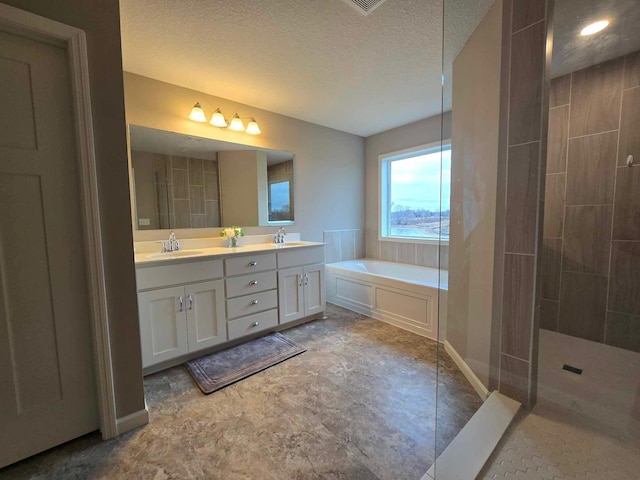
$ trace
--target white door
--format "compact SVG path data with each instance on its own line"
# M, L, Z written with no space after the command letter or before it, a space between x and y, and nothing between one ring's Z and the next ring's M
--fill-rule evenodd
M279 323L284 324L304 317L303 284L303 271L302 267L298 267L278 271L278 278L279 296L278 300L279 306Z
M324 264L318 264L316 265L308 266L304 267L304 315L307 316L313 315L325 311L326 307L324 273Z
M226 321L224 313L224 280L218 280L190 285L186 287L188 347L190 352L196 351L222 343L227 340Z
M139 314L143 368L174 358L187 353L188 349L186 318L186 304L184 287L174 287L143 292L138 294Z
M99 425L95 382L79 188L67 50L4 32L0 33L0 467L11 463L97 429Z

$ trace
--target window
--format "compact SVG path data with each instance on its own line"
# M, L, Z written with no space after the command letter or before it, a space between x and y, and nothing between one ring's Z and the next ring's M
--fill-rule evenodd
M380 237L385 239L421 242L427 243L440 240L449 241L451 155L450 142L442 144L438 143L380 156Z
M269 221L272 222L293 220L290 204L290 183L288 180L269 184Z

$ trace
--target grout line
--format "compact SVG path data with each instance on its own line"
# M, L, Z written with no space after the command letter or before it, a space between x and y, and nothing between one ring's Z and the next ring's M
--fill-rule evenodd
M611 287L612 251L613 253L613 239L615 220L615 200L617 188L617 183L618 169L616 167L614 177L614 186L613 193L614 203L612 207L611 223L609 241L609 253L607 277L607 284L605 304L605 312L609 309L609 299ZM623 99L624 95L621 92L620 99L620 108L618 122L618 137L617 141L615 162L617 167L620 153L620 145ZM605 313L603 339L603 343L606 343L607 337L608 315ZM621 90L623 90L626 64L626 56L623 60L623 73L621 81Z
M582 207L588 207L607 206L613 206L613 203L609 203L589 204L583 204L573 205L575 204L567 205L565 201L565 208Z
M568 138L569 141L572 140L601 135L602 135L610 133L619 132L619 128L616 129L588 134L575 136L571 137L570 135Z
M530 361L529 360L525 360L519 357L517 357L513 355L508 354L504 352L500 352L502 356L503 355L526 363L530 363Z
M534 141L530 141L522 143L510 145L508 145L508 148L512 148L522 146L530 145L535 143L539 143L542 141L540 140L532 140Z
M542 19L513 32L511 34L512 37L517 34L524 31L525 30L537 25L540 23L545 22L546 19L544 18Z
M553 175L563 175L567 173L565 172L553 172L551 173L545 173L546 176Z
M623 93L629 91L640 88L640 85L637 85L635 86L621 89ZM626 64L626 58L625 60L625 66ZM624 82L623 85L624 87Z
M515 252L511 252L505 251L504 253L509 255L513 255L528 256L535 257L535 254L523 253Z
M569 103L564 103L566 104L557 105L553 107L549 107L549 111L566 107L570 105Z

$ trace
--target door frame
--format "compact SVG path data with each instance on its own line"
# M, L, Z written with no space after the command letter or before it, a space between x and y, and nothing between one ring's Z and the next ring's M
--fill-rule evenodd
M114 438L118 433L109 330L101 229L91 106L90 87L86 36L83 30L4 4L0 3L0 30L65 48L68 55L74 123L76 157L79 173L83 223L83 231L89 295L90 315L100 428L103 439Z

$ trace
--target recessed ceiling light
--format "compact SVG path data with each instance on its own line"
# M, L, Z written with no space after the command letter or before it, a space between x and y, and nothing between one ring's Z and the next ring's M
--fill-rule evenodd
M603 30L609 25L609 21L605 20L601 20L588 25L581 30L581 35L586 36L594 34Z

